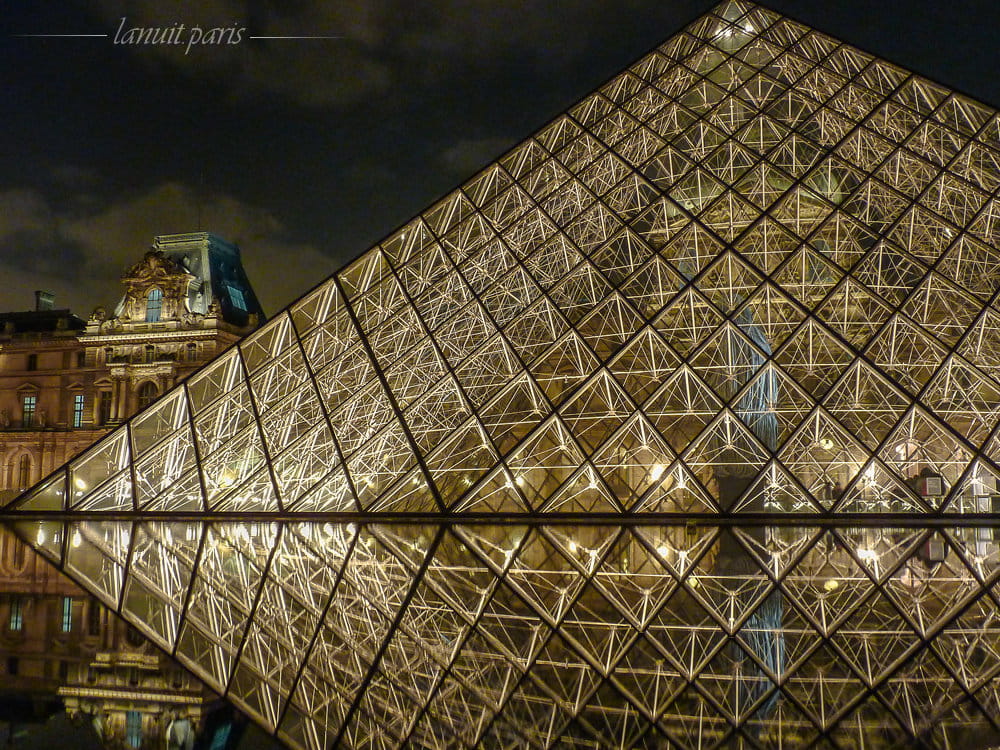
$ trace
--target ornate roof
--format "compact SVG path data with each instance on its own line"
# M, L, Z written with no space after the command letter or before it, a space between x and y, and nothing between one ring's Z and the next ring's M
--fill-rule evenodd
M1000 236L1000 118L995 110L748 2L725 2L625 70L1 512L26 540L194 672L292 747L978 747L998 742L1000 511L1000 310L996 305Z

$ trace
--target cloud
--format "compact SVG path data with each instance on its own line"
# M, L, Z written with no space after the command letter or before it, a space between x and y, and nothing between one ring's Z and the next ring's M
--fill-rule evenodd
M343 107L362 102L380 101L386 106L399 106L399 96L421 96L421 89L461 78L468 70L507 66L512 60L533 69L566 70L588 49L599 14L606 11L603 0L583 0L570 11L560 7L527 6L520 0L445 0L433 4L399 0L340 0L334 3L281 2L277 0L209 0L195 4L182 0L98 0L93 7L109 34L133 28L171 28L184 23L188 39L191 28L243 28L242 41L237 45L149 44L120 46L142 64L163 66L222 84L231 97L252 100L277 95L309 107ZM339 36L335 39L250 39L262 36L309 36Z
M492 160L497 158L514 144L510 138L497 138L469 139L461 140L447 147L441 154L441 163L450 172L460 177L467 177Z
M121 293L120 274L140 259L155 235L192 231L200 226L240 245L245 268L267 312L276 312L334 270L334 262L314 246L289 239L284 226L273 214L224 194L204 195L178 182L165 182L87 213L58 209L37 190L19 189L0 192L0 273L6 282L0 290L0 310L29 309L31 302L25 290L44 289L57 293L57 306L67 306L83 317L97 305L114 305Z

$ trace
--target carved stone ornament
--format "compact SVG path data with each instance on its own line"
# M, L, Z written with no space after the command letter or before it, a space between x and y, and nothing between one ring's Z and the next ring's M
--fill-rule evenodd
M161 251L151 250L144 255L142 260L127 271L122 277L123 281L130 282L145 282L151 279L180 274L188 275L183 267L166 256Z

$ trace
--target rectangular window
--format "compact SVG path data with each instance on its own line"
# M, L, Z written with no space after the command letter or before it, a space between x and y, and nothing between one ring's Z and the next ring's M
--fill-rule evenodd
M103 390L99 392L98 409L98 417L100 425L105 425L111 420L112 400L112 391Z
M126 745L130 747L137 748L141 747L142 743L142 723L140 711L131 710L126 713Z
M227 286L231 303L234 308L241 311L246 311L246 304L241 290L232 286Z
M73 406L72 427L83 427L84 414L85 398L83 394L76 394L73 398Z
M61 628L62 632L67 633L72 631L73 619L73 601L72 597L63 597L62 602L62 611Z
M155 288L150 290L147 296L147 301L146 314L145 318L146 322L159 322L161 316L163 296L161 290Z
M22 427L30 427L34 425L37 402L37 396L33 395L25 395L22 399Z
M210 750L224 750L228 745L232 727L232 723L228 722L217 728L211 742Z
M18 675L19 671L19 659L16 657L8 657L7 662L7 671L9 675L14 676Z
M21 631L23 627L23 600L19 597L12 597L10 605L9 629L12 631Z
M26 370L30 371L34 371L38 369L38 354L29 354L27 357Z
M101 609L96 601L91 600L88 605L88 631L90 636L96 636L100 634L101 626Z

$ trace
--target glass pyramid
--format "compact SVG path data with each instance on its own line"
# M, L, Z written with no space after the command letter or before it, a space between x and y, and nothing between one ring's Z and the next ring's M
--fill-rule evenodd
M1000 428L1000 119L996 111L753 4L728 1L634 64L7 508L0 516L56 565L291 747L550 748L977 748L1000 742Z

